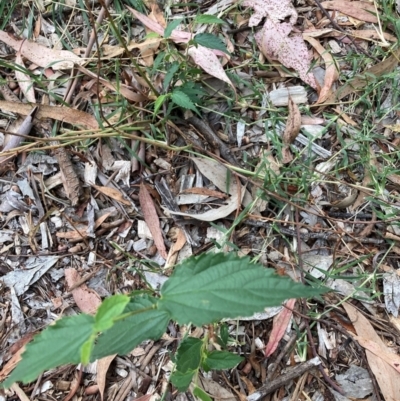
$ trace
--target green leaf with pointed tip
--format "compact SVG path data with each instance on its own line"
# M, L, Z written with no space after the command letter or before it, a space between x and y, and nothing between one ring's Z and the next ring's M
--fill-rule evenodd
M164 102L169 95L160 95L156 100L154 106L154 114L156 115Z
M189 371L184 373L177 371L176 371L171 375L170 380L173 385L181 392L186 391L190 384L194 376L197 372L197 370L193 370L195 371Z
M212 15L204 14L200 15L197 15L194 20L195 23L204 24L224 24L227 23L223 20L219 18Z
M99 359L105 356L116 354L126 354L143 341L149 339L155 340L160 338L165 331L170 318L168 311L156 309L157 299L147 295L133 298L124 309L123 314L133 312L134 314L122 320L115 321L113 326L98 337L94 346L92 353L91 360Z
M231 353L227 351L213 351L208 353L207 353L205 358L202 363L202 367L203 367L205 371L214 370L230 369L234 367L241 362L243 358L235 354Z
M224 42L218 37L210 33L199 33L193 38L193 42L194 42L207 48L220 50L228 54L230 54L229 53Z
M99 332L104 331L112 327L114 323L114 319L122 313L130 300L129 296L123 295L114 295L104 300L98 309L95 316L95 324L94 331Z
M177 28L183 20L183 18L180 18L173 21L168 24L164 31L164 38L166 38L166 39L170 37L173 30Z
M188 95L187 95L183 92L179 90L174 90L171 95L171 100L177 105L183 108L192 110L193 111L197 113L198 113L198 111L196 107L189 97Z
M22 359L18 364L8 379L4 382L3 387L9 387L13 382L20 381L27 383L33 381L43 372L61 365L70 363L77 364L80 362L81 354L81 348L85 342L89 339L93 331L94 323L94 317L86 314L82 314L76 316L63 318L57 321L35 337L32 342L26 345L26 351L22 354Z
M195 370L199 368L201 360L202 353L203 341L197 338L191 337L186 337L181 343L178 349L176 359L176 367L177 371L184 373L190 370Z
M210 253L186 259L182 264L177 266L169 279L164 284L161 289L161 298L158 303L158 309L168 311L174 320L181 324L192 323L199 326L226 318L234 318L242 316L250 316L254 313L263 311L266 306L278 306L285 300L290 298L309 297L324 293L327 289L307 287L288 278L277 275L274 270L266 268L260 264L252 264L249 258L240 258L234 254Z
M199 398L203 401L213 401L211 397L202 389L197 386L195 386L193 392L194 395Z

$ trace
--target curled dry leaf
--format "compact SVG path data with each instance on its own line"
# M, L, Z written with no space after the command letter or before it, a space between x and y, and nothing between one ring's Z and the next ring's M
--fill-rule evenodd
M309 72L310 66L310 58L307 47L301 36L296 34L289 36L292 29L292 25L288 23L275 23L271 20L267 20L262 30L255 35L255 38L263 54L273 59L278 60L286 67L295 69L298 72L301 79L315 89L317 89L317 85L313 74Z
M282 150L282 162L285 164L290 163L293 159L290 149L290 145L297 137L300 131L301 123L301 116L300 111L297 105L289 95L289 100L288 104L289 114L284 133L282 137L284 147Z
M289 113L288 118L285 129L282 139L284 144L287 145L291 144L295 140L298 135L300 131L301 123L302 123L300 111L297 105L289 95L288 109Z
M84 64L85 60L69 51L63 50L50 49L34 42L31 42L27 40L17 40L4 31L0 30L0 41L5 43L16 51L20 51L21 55L37 65L41 67L50 67L56 70L73 68L75 64Z
M375 8L373 4L365 1L358 1L336 0L326 1L321 3L322 7L328 10L333 10L338 11L344 14L365 22L377 23L378 19L374 15L376 12Z
M28 75L22 71L25 67L22 58L21 53L18 51L16 54L16 62L22 69L15 69L15 75L19 85L27 101L31 103L36 103L35 94L32 81L29 75Z
M164 241L161 230L159 218L152 198L149 192L143 182L140 186L139 199L140 204L144 217L145 221L149 228L158 251L163 258L166 259L168 255L165 246Z
M293 25L296 23L298 15L295 9L292 4L292 0L246 0L241 4L246 7L250 7L254 9L254 12L250 18L249 23L249 27L257 26L263 18L267 17L274 22L278 23L284 20L288 17L290 17L289 22Z
M339 74L338 67L333 58L331 54L325 50L321 44L315 39L307 36L303 36L305 40L309 42L317 51L323 59L325 64L325 73L324 84L320 91L319 96L317 103L322 103L326 101L332 92L332 86L334 82L338 80Z
M227 180L228 174L227 168L214 160L199 158L192 158L193 161L202 174L207 178L222 191L227 192L232 196L225 202L225 204L216 209L212 209L204 213L194 214L167 210L172 214L190 217L203 221L214 221L225 217L238 209L242 201L246 191L244 186L239 186L234 178L230 183L229 188L227 188L228 184Z
M97 310L101 303L101 297L92 289L88 288L86 284L82 284L76 288L72 290L72 294L76 304L82 312L90 314L95 314ZM65 270L65 277L68 287L72 287L78 283L82 279L76 269L69 268Z

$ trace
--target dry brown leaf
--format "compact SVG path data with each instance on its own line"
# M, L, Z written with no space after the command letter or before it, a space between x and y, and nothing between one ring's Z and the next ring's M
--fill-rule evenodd
M27 40L17 40L7 33L0 30L0 41L5 43L16 51L20 51L22 56L41 67L50 67L55 70L64 69L72 69L76 65L84 64L87 61L69 51L63 50L50 49L34 42L31 42Z
M385 60L377 64L366 70L361 75L365 77L357 77L351 80L338 90L328 99L326 103L334 103L338 100L340 100L352 93L360 91L373 79L368 77L371 75L378 77L390 72L396 67L399 61L400 53L400 48L392 52L392 55Z
M152 198L150 194L145 185L142 182L140 186L139 196L139 200L146 224L147 224L151 233L155 244L161 256L166 260L168 256L165 246L164 241L161 230L159 218Z
M35 95L32 78L24 72L25 66L22 59L21 53L18 51L16 54L16 63L20 68L15 69L15 74L18 84L22 91L27 101L31 103L36 103Z
M91 184L94 188L103 194L123 204L130 206L131 204L130 200L125 199L123 194L118 190L114 188L102 186L98 186L94 184Z
M323 59L325 64L325 73L324 84L320 91L317 103L322 103L326 101L332 92L332 86L334 82L338 80L339 76L339 72L333 58L331 54L324 49L320 42L313 38L305 36L303 36L305 40L309 42L317 51Z
M301 116L300 111L297 105L289 95L288 104L289 114L284 133L282 137L283 142L284 146L282 150L282 163L286 164L291 162L294 159L290 150L290 144L295 140L299 133L301 125Z
M221 193L221 192L213 190L203 187L191 187L193 188L188 188L180 192L183 194L188 194L186 193L195 194L204 195L221 199L225 199L227 198L226 194Z
M50 118L59 121L65 122L75 126L82 126L88 129L98 129L99 126L94 116L79 110L65 107L60 107L44 105L38 105L38 111L36 115L36 119L41 119ZM5 101L0 100L0 109L7 111L14 112L23 115L28 115L32 110L32 106L28 104Z
M72 290L72 294L76 304L81 311L85 313L91 314L95 314L97 310L101 303L101 297L92 289L88 288L86 284L81 284L80 286ZM81 276L79 274L76 269L70 268L65 269L65 279L69 288L73 287L77 283L81 280Z
M61 177L64 189L66 193L67 197L71 202L72 207L78 205L79 198L81 194L81 187L79 179L75 171L68 153L64 147L58 147L54 152L60 167Z
M87 229L87 227L83 227L85 228L80 228L72 231L66 232L57 232L56 235L57 237L62 238L73 240L79 240L83 238L86 238L88 234ZM95 229L99 227L108 217L111 213L112 212L108 212L95 221Z
M104 393L106 382L106 376L110 365L113 360L117 354L115 354L100 359L97 363L96 381L97 381L99 393L100 393L101 401L105 400L104 399Z
M284 132L282 138L284 144L287 145L291 144L295 140L298 135L300 131L301 123L301 116L299 108L290 95L289 94L288 108L289 112L288 119L286 123L285 131Z
M164 269L166 269L170 268L174 266L178 256L179 251L182 249L185 244L187 240L185 233L179 228L177 228L176 233L176 240L173 244L169 251L167 259L165 265Z
M375 376L385 401L398 401L400 392L400 377L398 373L391 365L386 362L379 356L367 349L366 350L366 356L371 370ZM376 352L383 354L390 354L390 350L388 348L383 342L371 324L355 307L350 304L345 302L343 305L357 333L357 338L365 339L376 344L376 345L381 350Z
M326 9L331 10L339 11L344 14L355 18L362 21L374 23L378 23L378 19L375 16L376 11L374 6L372 3L361 1L334 0L333 0L331 1L326 1L321 3L322 7Z
M365 30L356 30L352 31L352 36L362 39L369 40L381 41L382 39L381 35L375 30L371 29L367 29ZM385 40L393 42L397 42L397 38L389 33L383 32L382 31L382 35Z
M146 96L134 92L125 85L121 83L118 84L118 87L105 79L99 76L87 69L82 66L76 66L80 71L96 80L109 89L115 92L119 93L127 99L133 102L142 102L148 99Z

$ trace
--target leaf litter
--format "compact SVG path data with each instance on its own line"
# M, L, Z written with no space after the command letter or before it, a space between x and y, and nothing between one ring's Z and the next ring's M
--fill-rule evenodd
M318 7L296 7L289 1L247 0L237 4L229 0L208 3L198 18L190 5L160 8L154 3L141 10L128 9L116 26L130 29L129 43L124 44L125 36L102 35L107 23L96 4L92 11L100 16L95 30L86 25L82 10L63 7L61 23L70 36L66 39L45 13L39 19L39 6L15 8L16 23L6 23L0 34L0 55L9 64L1 66L0 135L0 233L1 329L1 381L14 369L24 344L33 334L62 316L95 311L107 295L160 287L178 261L207 249L250 255L283 275L321 281L335 291L305 306L300 300L293 306L225 322L232 343L246 359L235 371L203 377L193 392L231 399L257 399L270 391L294 399L299 391L284 365L315 370L298 384L307 399L332 393L334 398L360 396L355 383L345 378L359 374L368 384L365 395L389 400L397 398L399 329L398 263L400 231L398 227L398 160L391 158L398 149L398 55L396 31L382 4L357 1L325 1ZM124 400L127 396L146 399L161 397L173 365L168 354L185 333L183 327L170 325L162 340L144 342L128 355L99 360L96 371L85 373L91 380L79 382L74 375L75 367L61 368L39 380L35 389L59 398L72 397L81 386L84 400L99 392L101 399ZM303 334L297 328L309 324L308 346L285 348ZM37 22L32 37L27 30L15 30L24 23L24 13ZM68 29L72 18L80 31L92 32L93 43ZM32 386L13 386L19 397L35 395ZM202 123L192 124L186 114L188 108L198 115ZM164 80L173 61L179 65L168 84ZM164 33L174 19L182 20L169 36ZM283 380L273 391L266 383L274 383L278 374ZM210 327L199 328L200 335L214 336ZM164 101L153 116L154 104L163 95ZM117 13L112 2L107 2L112 19ZM361 365L355 374L352 360ZM317 315L318 329L311 325ZM328 314L325 306L336 306ZM336 383L323 374L329 372Z

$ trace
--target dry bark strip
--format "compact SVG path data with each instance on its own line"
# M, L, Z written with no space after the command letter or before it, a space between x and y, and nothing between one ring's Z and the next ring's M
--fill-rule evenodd
M288 369L286 373L282 374L281 376L276 379L269 382L258 389L258 390L247 397L247 401L257 401L298 377L302 375L312 369L321 364L321 361L319 357L315 357L293 368Z

